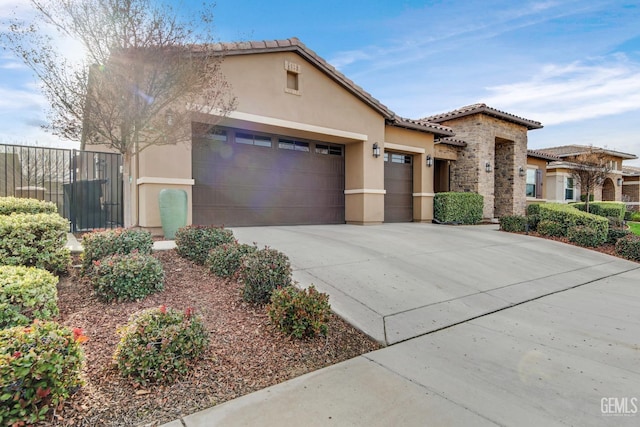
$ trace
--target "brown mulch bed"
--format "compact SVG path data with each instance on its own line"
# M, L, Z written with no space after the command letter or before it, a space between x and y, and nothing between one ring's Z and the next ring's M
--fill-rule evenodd
M337 316L332 314L328 336L296 341L271 327L265 308L242 302L241 289L237 282L219 279L200 266L181 258L172 250L154 254L164 265L166 276L164 291L150 296L139 302L104 304L96 298L89 284L82 281L75 268L68 276L61 278L58 293L61 323L71 327L81 327L90 340L83 345L87 363L83 373L87 384L65 403L63 409L42 425L101 426L155 425L167 422L326 366L334 364L380 348L378 344ZM116 330L127 322L130 315L138 310L161 305L178 309L192 308L202 316L210 335L211 343L205 358L197 363L189 375L170 385L140 387L132 380L121 377L112 362L112 354L119 340Z

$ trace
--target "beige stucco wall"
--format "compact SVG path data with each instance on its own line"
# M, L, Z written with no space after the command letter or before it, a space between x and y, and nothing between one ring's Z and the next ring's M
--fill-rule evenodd
M368 224L382 222L384 209L384 165L380 158L376 159L371 155L374 141L383 146L385 135L385 121L381 114L360 100L300 56L291 52L227 56L221 68L238 100L237 109L224 118L194 113L194 121L218 124L224 126L343 144L345 145L345 220L350 223ZM157 193L164 186L157 184L138 183L154 178L183 180L179 187L189 191L189 219L192 215L191 209L190 184L185 182L192 178L190 144L179 144L168 146L151 148L140 154L140 170L135 178L140 192L140 225L147 227L160 227ZM299 71L299 90L297 94L286 91L287 63L296 64Z
M546 170L547 164L546 160L533 157L527 157L527 164L525 168L525 175L527 169L536 169L541 171L541 198L526 198L528 204L535 202L541 202L547 200L547 181L546 176L547 172ZM525 176L525 187L526 185L526 174ZM526 186L525 188L525 195L526 193Z

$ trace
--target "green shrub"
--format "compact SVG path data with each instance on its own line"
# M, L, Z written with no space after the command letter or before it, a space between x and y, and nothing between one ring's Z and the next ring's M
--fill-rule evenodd
M640 236L630 234L626 236L617 240L615 247L616 254L633 261L640 262Z
M122 255L131 253L135 251L142 254L151 254L153 245L153 241L150 232L143 230L118 228L109 230L100 230L85 234L82 239L82 243L84 250L82 257L82 274L89 274L94 262L111 255L120 254Z
M57 288L58 278L47 271L33 267L15 266L0 266L0 329L11 327L28 325L35 319L48 320L58 315L59 311L57 305Z
M630 230L622 228L614 227L610 227L608 231L607 239L607 243L611 244L615 244L616 243L618 239L622 238L630 234L632 234Z
M476 193L462 192L444 192L435 194L434 201L434 218L441 223L476 224L482 220L483 210L483 196Z
M244 286L243 297L246 301L261 304L268 303L274 289L281 287L286 287L291 285L291 269L288 257L284 254L276 250L266 247L265 249L259 250L247 255L243 259L243 264L240 270L240 280Z
M500 229L507 232L522 232L526 231L527 221L527 217L519 215L506 215L501 217L500 218Z
M36 320L30 327L16 327L0 330L0 398L0 425L4 426L29 424L44 420L47 413L72 394L82 385L80 374L84 357L81 345L86 339L80 329L71 330L54 322L41 322Z
M185 312L163 307L144 310L133 315L128 323L119 331L121 338L113 357L121 373L144 385L150 382L167 383L174 381L178 376L186 373L192 362L203 354L208 345L208 335L201 318L193 313L189 307Z
M227 278L234 276L238 271L242 263L242 257L248 254L253 253L257 250L256 246L235 243L225 243L216 247L210 251L206 264L211 272L217 276Z
M526 211L527 216L534 216L532 215L538 216L540 213L540 209L541 203L532 203L527 206Z
M178 229L175 236L176 250L179 255L196 263L201 265L205 264L210 251L214 248L225 243L233 243L234 239L232 231L219 227L209 226L191 225Z
M640 222L640 212L634 212L631 217L631 221L638 222Z
M600 216L605 217L612 218L616 218L620 221L624 220L626 209L626 204L619 202L590 202L589 205L589 213ZM575 203L570 205L582 211L586 210L586 203Z
M529 225L529 231L536 231L540 220L539 215L535 215L531 214L533 215L528 215L526 216L528 227Z
M564 236L565 233L563 229L562 225L554 221L548 220L543 220L538 223L537 232L544 236L553 236L557 237Z
M581 202L586 202L586 194L581 194L580 197ZM590 203L594 201L594 196L593 194L589 194L589 201Z
M329 297L326 293L318 292L312 284L307 290L300 290L293 286L279 288L273 291L268 308L268 313L272 323L283 332L297 338L312 337L319 334L326 335L328 331L328 322L331 308L328 301Z
M634 213L633 211L628 210L624 212L626 213L625 214L624 219L626 221L631 221Z
M103 301L109 302L114 300L119 301L134 301L139 300L152 293L160 291L164 288L164 271L161 262L152 256L135 252L130 254L115 254L94 262L93 273L93 283L97 296Z
M9 215L15 213L35 214L42 213L57 213L57 208L54 203L35 199L8 197L0 197L0 215Z
M41 214L22 214L0 215L0 263L7 265L17 265L32 266L45 269L54 273L61 273L66 271L70 261L70 253L65 247L67 233L69 225L67 220L56 214Z
M561 236L567 236L568 230L577 226L585 226L596 231L599 240L602 244L606 241L608 229L608 219L584 212L577 209L570 205L554 203L538 204L538 215L541 221L552 221L558 224L562 229ZM538 225L538 232L545 235L540 229L540 225ZM559 235L554 233L553 235Z
M567 237L569 241L583 247L596 247L602 245L602 241L597 231L585 226L577 226L569 229L567 233Z

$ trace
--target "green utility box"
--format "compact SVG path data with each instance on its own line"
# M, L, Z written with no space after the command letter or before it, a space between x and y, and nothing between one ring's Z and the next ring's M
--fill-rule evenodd
M171 189L162 189L159 193L159 204L160 214L164 237L169 240L173 240L178 229L187 225L187 194L185 190Z

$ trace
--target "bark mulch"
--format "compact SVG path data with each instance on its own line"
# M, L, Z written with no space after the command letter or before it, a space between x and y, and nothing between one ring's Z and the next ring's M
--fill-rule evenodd
M83 282L75 268L59 282L58 293L61 323L71 327L81 327L90 340L83 345L87 362L83 373L87 384L74 395L43 425L70 426L109 426L158 425L304 374L380 348L378 344L337 316L332 314L328 336L302 340L292 339L271 327L265 308L242 302L240 286L235 281L219 279L202 267L180 257L172 250L154 254L164 265L166 275L165 290L137 302L104 304L96 298L89 283ZM210 346L204 359L197 362L189 374L171 385L140 386L130 379L122 378L112 363L112 355L119 340L117 329L126 323L131 314L143 309L160 305L183 310L190 307L202 316L210 334Z

